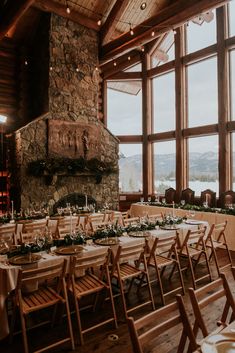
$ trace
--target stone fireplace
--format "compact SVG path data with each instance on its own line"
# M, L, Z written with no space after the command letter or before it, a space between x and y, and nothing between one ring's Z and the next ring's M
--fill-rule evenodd
M98 95L100 80L99 74L96 69L98 58L98 40L97 35L94 31L52 14L50 19L49 42L49 61L45 68L48 74L48 87L44 88L48 90L48 113L43 114L15 132L15 148L17 177L15 183L19 192L18 206L22 208L37 207L48 205L52 211L55 204L60 200L71 194L87 195L95 200L98 206L102 206L107 201L115 210L118 205L118 141L98 119ZM63 164L63 158L68 158L65 149L76 147L73 158L82 158L86 161L94 157L101 162L112 164L114 167L112 173L101 175L98 181L95 173L89 171L72 173L55 173L48 175L33 176L28 173L29 162L40 160L44 161L52 157L60 158ZM56 136L64 133L65 125L68 130L66 142L63 136L56 140ZM86 134L88 130L90 140L86 143ZM97 155L90 154L92 147ZM83 135L79 134L84 125ZM76 127L78 133L74 133ZM95 131L92 136L91 131Z

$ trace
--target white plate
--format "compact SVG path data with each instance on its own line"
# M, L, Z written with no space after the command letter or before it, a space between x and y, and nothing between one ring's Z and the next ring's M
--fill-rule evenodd
M220 333L222 334L217 334L209 336L205 339L201 346L201 349L202 353L234 353L235 351L235 333L223 333L225 334Z
M194 220L187 220L186 219L185 224L194 225L199 225L204 223L205 222Z

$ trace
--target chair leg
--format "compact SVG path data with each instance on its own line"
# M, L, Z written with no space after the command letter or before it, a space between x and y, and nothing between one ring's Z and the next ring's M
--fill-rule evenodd
M71 346L72 350L75 350L75 348L73 332L71 318L70 310L69 306L67 290L66 291L65 283L64 286L64 292L65 304L67 316L68 327L69 329L69 334L71 341Z
M144 267L147 283L149 294L150 299L152 304L152 309L155 310L155 306L154 301L152 290L150 282L150 279L147 265L146 260L144 257Z
M109 274L107 277L108 287L109 294L111 303L112 310L114 321L115 328L118 328L117 321L117 319L115 307L114 300L113 296L111 282Z
M205 248L204 252L206 263L209 276L210 281L212 281L212 277L211 270L209 265L209 261L208 256Z
M185 294L185 290L183 278L179 262L176 262L176 264L178 271L181 284L183 296Z
M121 296L122 302L125 318L126 320L128 317L127 312L126 301L124 293L124 288L123 283L120 277L119 280L120 292Z
M76 313L77 319L78 328L79 334L80 344L83 345L84 343L83 335L82 330L81 320L80 315L79 307L78 303L79 299L74 296L75 306Z
M160 293L162 304L165 305L165 301L163 288L161 279L161 275L159 270L157 266L157 264L155 268L156 272L158 281L160 290Z
M196 284L194 272L193 267L192 260L190 256L188 256L188 261L191 274L193 284L193 288L196 289Z
M20 315L22 330L23 341L24 347L24 353L29 353L28 344L27 338L26 327L26 321L24 316L21 310L20 311Z

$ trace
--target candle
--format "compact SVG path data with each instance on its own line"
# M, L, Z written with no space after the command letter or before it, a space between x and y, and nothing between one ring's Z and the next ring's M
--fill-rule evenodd
M14 201L11 201L11 212L12 216L11 217L13 221L14 218Z
M175 206L174 201L172 202L173 208L173 218L175 216L174 207Z
M206 205L208 205L208 194L206 194Z
M85 207L87 210L88 203L88 199L86 194L85 196Z
M70 210L70 234L72 234L72 213Z

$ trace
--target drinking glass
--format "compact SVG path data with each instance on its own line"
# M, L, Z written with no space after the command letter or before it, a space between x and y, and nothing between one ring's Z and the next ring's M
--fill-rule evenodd
M70 237L72 241L72 245L74 245L74 241L76 240L77 236L77 234L75 230L74 230L70 233Z
M190 210L190 212L189 213L191 218L194 218L195 216L195 210Z
M151 196L148 196L148 201L150 204L151 200Z
M185 200L183 198L180 202L183 207L185 204Z
M166 199L164 198L162 198L162 204L166 204Z
M40 248L40 252L45 244L45 236L43 234L39 233L36 237L36 243L39 248Z
M140 202L143 203L144 201L144 197L140 197Z

